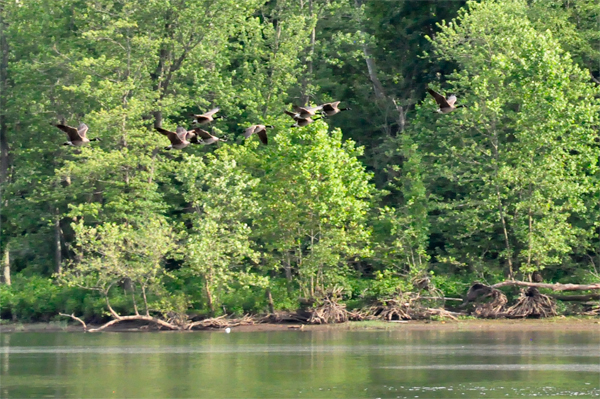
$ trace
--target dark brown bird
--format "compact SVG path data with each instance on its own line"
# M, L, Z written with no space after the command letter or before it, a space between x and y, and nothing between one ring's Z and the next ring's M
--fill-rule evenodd
M351 110L351 108L338 108L339 105L341 101L335 101L337 102L326 103L321 105L323 113L327 116L332 116L342 111L349 110Z
M538 271L534 271L532 274L532 278L533 282L539 283L543 282L543 278L542 274Z
M268 125L253 125L251 126L245 130L245 134L244 135L246 139L250 137L252 134L256 134L259 138L262 143L266 145L268 144L268 139L266 129L269 128L274 128L274 126Z
M86 135L89 128L85 123L81 123L77 128L73 127L63 124L53 124L58 128L67 134L68 138L67 142L63 143L63 145L77 146L81 146L89 143L92 141L100 141L99 138L88 139Z
M188 146L191 142L198 143L200 142L196 139L196 134L194 130L187 131L184 127L178 126L175 133L174 132L158 127L155 128L157 131L166 136L171 141L171 145L164 148L168 150L173 148L178 149L182 149Z
M427 90L430 95L434 98L439 107L437 111L439 113L446 114L451 112L459 108L465 105L454 106L457 99L456 95L452 95L447 98L440 94L429 88Z
M223 118L220 116L213 117L213 115L220 111L220 106L215 108L202 114L193 114L194 120L194 122L200 125L208 124L209 123L216 119Z
M196 128L193 130L196 135L196 137L198 137L202 140L198 143L205 145L209 145L219 141L225 142L228 140L225 136L222 138L217 137L212 135L212 134L207 131L200 128Z

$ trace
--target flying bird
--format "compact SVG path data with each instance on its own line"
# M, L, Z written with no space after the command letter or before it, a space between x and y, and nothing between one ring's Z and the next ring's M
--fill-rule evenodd
M252 125L245 130L245 134L244 135L246 139L250 137L251 135L256 134L259 138L262 143L266 145L268 144L268 141L266 129L269 128L274 128L274 126L268 125Z
M322 106L309 107L305 107L295 106L294 104L293 109L298 118L306 119L316 115L316 112L322 110Z
M182 149L186 147L191 143L199 143L196 136L196 132L193 130L187 131L183 126L178 126L175 133L174 132L158 127L155 128L157 131L166 136L171 141L171 145L164 148L168 150L173 149Z
M202 114L193 114L194 120L194 122L200 125L208 124L216 119L222 118L222 116L217 116L213 117L213 115L220 111L220 107L215 108Z
M315 121L309 117L307 118L301 118L298 113L286 110L283 111L292 118L296 122L293 126L292 124L291 127L301 127L306 126L311 123Z
M456 109L464 106L465 105L454 106L457 99L456 95L452 95L447 98L440 94L429 88L427 90L430 95L434 98L439 107L439 108L436 112L444 114L450 113Z
M192 131L194 131L195 135L201 139L200 143L205 145L209 145L219 141L226 142L226 137L222 138L217 137L212 135L212 134L207 131L200 128L196 128Z
M81 123L77 128L73 127L63 124L55 124L53 125L66 133L68 137L68 141L62 144L64 145L77 146L81 146L89 143L92 141L100 141L99 138L88 139L86 135L89 128L85 123Z
M327 116L332 116L342 111L351 110L351 108L338 108L341 101L335 101L337 102L326 103L321 105L320 107L322 107L322 112Z

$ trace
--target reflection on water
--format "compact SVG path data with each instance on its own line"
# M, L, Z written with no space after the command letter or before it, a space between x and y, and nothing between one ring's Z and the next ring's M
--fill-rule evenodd
M27 333L3 334L0 338L0 398L46 397L97 398L428 398L475 398L600 396L600 335L596 332L535 332L377 331L301 331L238 333L213 333Z

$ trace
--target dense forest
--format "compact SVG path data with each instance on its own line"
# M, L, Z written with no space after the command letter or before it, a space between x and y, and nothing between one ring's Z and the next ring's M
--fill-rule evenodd
M0 80L1 186L2 190L1 241L3 272L0 301L2 319L50 320L63 313L98 321L139 314L158 320L199 319L208 316L277 313L334 300L352 309L418 292L461 298L475 281L487 286L507 280L587 284L600 283L600 9L597 0L378 1L374 0L64 0L7 0L0 2ZM220 118L203 127L222 141L166 151L169 140L155 129L192 128L192 114L199 114L218 106ZM298 128L284 110L334 101L349 109ZM88 137L100 139L82 147L64 146L66 135L53 125L89 125ZM457 96L458 109L443 115L427 89ZM267 146L255 135L244 138L246 127L269 124ZM511 301L519 294L516 286L503 290Z

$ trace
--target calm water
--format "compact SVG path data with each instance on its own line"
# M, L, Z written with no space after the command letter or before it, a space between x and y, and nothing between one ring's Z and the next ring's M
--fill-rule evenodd
M0 336L0 398L368 398L449 398L600 397L600 335L596 332L537 332L335 331L307 332L299 331L236 333L234 329L230 335L222 332L178 333L5 333Z

